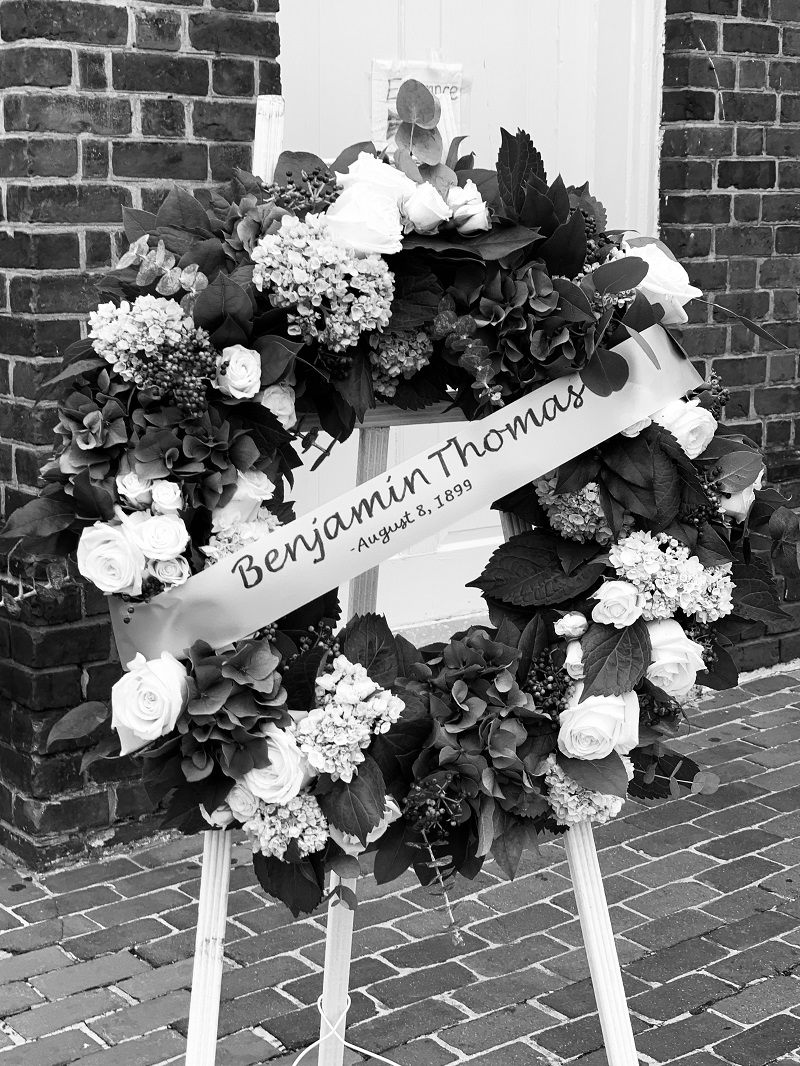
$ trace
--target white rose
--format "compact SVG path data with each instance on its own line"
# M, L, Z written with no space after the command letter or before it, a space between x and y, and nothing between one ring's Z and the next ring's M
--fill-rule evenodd
M651 642L651 663L647 670L646 677L655 685L662 689L670 696L678 697L686 695L695 683L697 672L705 670L705 665L702 655L702 646L688 638L679 623L672 619L646 623Z
M222 349L218 358L216 376L214 383L215 387L225 394L236 399L251 399L261 388L261 358L259 353L240 344L236 344Z
M270 725L266 737L268 743L270 763L266 768L255 768L247 772L243 777L242 782L255 797L269 803L284 804L294 797L311 781L314 776L305 757L298 746L293 734L276 726Z
M565 756L583 759L603 759L614 751L625 756L638 743L639 703L636 694L632 692L611 696L590 696L582 703L578 703L584 687L583 682L578 682L568 699L566 709L561 712L558 747Z
M710 412L699 406L699 398L688 400L676 399L654 415L653 420L673 434L689 459L696 459L704 451L714 436L717 426L717 421Z
M186 558L180 556L175 558L160 560L161 559L151 560L147 566L147 573L159 581L168 588L176 587L185 583L191 575L190 565Z
M260 405L273 413L284 429L289 429L296 423L297 419L295 408L295 392L292 386L285 384L274 384L267 387L261 394Z
M425 182L415 187L414 191L402 202L402 216L407 220L406 231L412 229L421 234L432 234L437 231L442 222L449 220L452 215L452 211L441 195L432 184Z
M149 506L151 502L151 480L140 478L134 471L116 476L116 486L118 494L122 497L132 506L139 508L144 508Z
M157 514L163 514L178 513L183 507L183 501L181 489L177 483L162 479L154 482L152 486L152 511Z
M232 824L235 819L234 814L226 802L215 808L214 812L209 813L204 805L200 804L200 811L203 818L210 826L217 828L225 829Z
M612 580L605 582L591 598L598 600L592 611L592 620L598 623L612 625L618 629L628 626L641 617L645 603L645 598L631 582Z
M463 187L451 186L447 195L447 202L453 213L453 221L459 233L466 235L481 231L485 231L491 229L491 223L487 206L474 182L470 179L466 181Z
M150 560L172 560L184 551L189 541L189 534L182 518L175 514L155 515L147 515L142 512L137 512L132 515L125 516L121 514L124 532L134 545Z
M235 491L230 501L223 506L212 511L212 532L218 532L237 523L255 521L261 502L271 499L276 488L267 475L257 469L244 472L239 472Z
M631 438L637 437L642 431L650 426L652 422L652 418L646 417L632 424L632 425L621 431L621 435Z
M401 171L366 152L361 152L355 162L351 164L346 174L336 174L337 182L343 189L348 189L357 183L364 183L390 195L398 202L412 193L416 187L416 183Z
M567 612L563 617L559 619L554 623L554 627L556 635L572 639L580 638L586 631L588 627L588 623L586 618L581 612Z
M242 782L237 782L233 787L226 798L226 803L237 820L243 823L254 817L258 810L259 802L247 786Z
M688 275L683 266L667 255L655 241L651 244L641 245L633 247L627 246L628 253L642 259L648 264L648 273L637 288L651 301L658 303L664 308L665 314L662 320L664 325L679 325L689 321L684 306L690 299L703 296L702 291L690 284Z
M764 476L763 468L754 483L739 492L721 498L719 506L722 513L737 521L745 521L755 500L755 493L762 487Z
M584 676L584 672L582 646L579 640L573 640L568 643L566 651L566 657L564 667L568 675L575 680L581 680Z
M77 564L80 573L104 593L124 593L136 596L141 595L141 585L145 562L144 554L127 538L121 525L98 522L83 531L77 549Z
M187 673L185 667L168 652L162 652L160 658L147 661L140 652L128 665L128 671L112 688L111 696L112 712L112 727L119 733L122 755L128 754L169 733L174 727L185 706L188 693Z
M378 825L367 834L366 843L368 845L379 839L385 832L389 825L401 817L402 813L398 805L391 796L387 796L383 816ZM345 833L330 823L329 828L329 835L348 855L357 856L362 853L365 849L358 837L352 834Z
M334 240L363 255L374 253L389 255L399 252L402 247L402 229L400 213L396 200L391 194L358 181L342 193L325 214L330 234Z

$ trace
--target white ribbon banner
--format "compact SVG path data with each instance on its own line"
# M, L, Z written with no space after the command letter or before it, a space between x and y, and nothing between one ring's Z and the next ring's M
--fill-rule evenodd
M654 325L643 334L661 363L657 369L635 340L629 339L615 349L627 359L631 372L625 387L605 398L589 391L576 373L549 383L481 420L466 423L453 436L306 515L270 533L190 579L185 584L131 608L118 598L111 598L110 607L120 659L126 665L138 651L151 660L165 650L179 657L199 638L218 648L252 633L324 593L577 456L666 405L700 383L701 378L660 327Z

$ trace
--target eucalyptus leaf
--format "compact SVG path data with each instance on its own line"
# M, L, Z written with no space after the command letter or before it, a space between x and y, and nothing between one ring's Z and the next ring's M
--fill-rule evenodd
M401 122L395 133L395 139L398 147L405 149L415 160L433 166L441 162L443 147L442 137L438 129L413 125L407 122Z
M398 90L395 107L398 116L403 123L408 123L425 129L432 130L437 126L441 116L441 104L437 97L422 83L415 79L406 79Z

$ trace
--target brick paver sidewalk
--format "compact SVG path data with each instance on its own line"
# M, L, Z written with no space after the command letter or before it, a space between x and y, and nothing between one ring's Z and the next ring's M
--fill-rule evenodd
M754 679L703 704L696 729L681 745L719 773L724 783L718 794L645 807L630 803L628 815L596 832L641 1057L648 1062L708 1066L800 1062L800 763L800 670ZM522 878L507 884L491 866L473 883L462 883L459 909L464 942L455 944L429 894L408 878L386 891L364 880L356 919L350 1039L408 1066L438 1066L467 1061L478 1066L518 1066L575 1060L582 1066L602 1066L605 1059L562 847L547 845L547 868L528 859ZM0 865L0 1066L53 1066L87 1059L94 1066L153 1066L183 1058L199 879L199 839L182 839L36 879ZM321 988L325 915L292 924L285 908L267 904L255 885L246 854L240 848L232 878L218 1066L289 1063L293 1051L313 1041L317 1026L314 1004Z

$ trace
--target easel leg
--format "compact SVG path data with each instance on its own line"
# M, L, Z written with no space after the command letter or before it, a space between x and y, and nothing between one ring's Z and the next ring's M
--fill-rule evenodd
M609 1066L636 1066L638 1060L612 928L590 822L583 821L571 826L565 837L565 845L604 1041Z
M354 912L344 905L334 905L332 900L328 910L325 963L322 1004L323 1017L321 1022L318 1066L342 1066L345 1048L341 1040L328 1036L331 1029L326 1019L335 1025L336 1031L343 1039L345 1035ZM371 427L360 430L357 475L357 485L387 470L390 427ZM351 616L375 611L377 602L378 568L355 577L350 587L349 612ZM342 886L356 892L358 882L354 879L343 879ZM331 889L340 883L337 875L331 874Z
M204 833L204 846L190 1008L186 1057L186 1066L214 1066L216 1049L230 874L232 834L227 831L209 830Z
M609 1066L636 1066L638 1059L606 900L590 821L582 821L571 827L565 837L565 844L584 942ZM502 531L506 540L532 527L511 514L501 513Z

